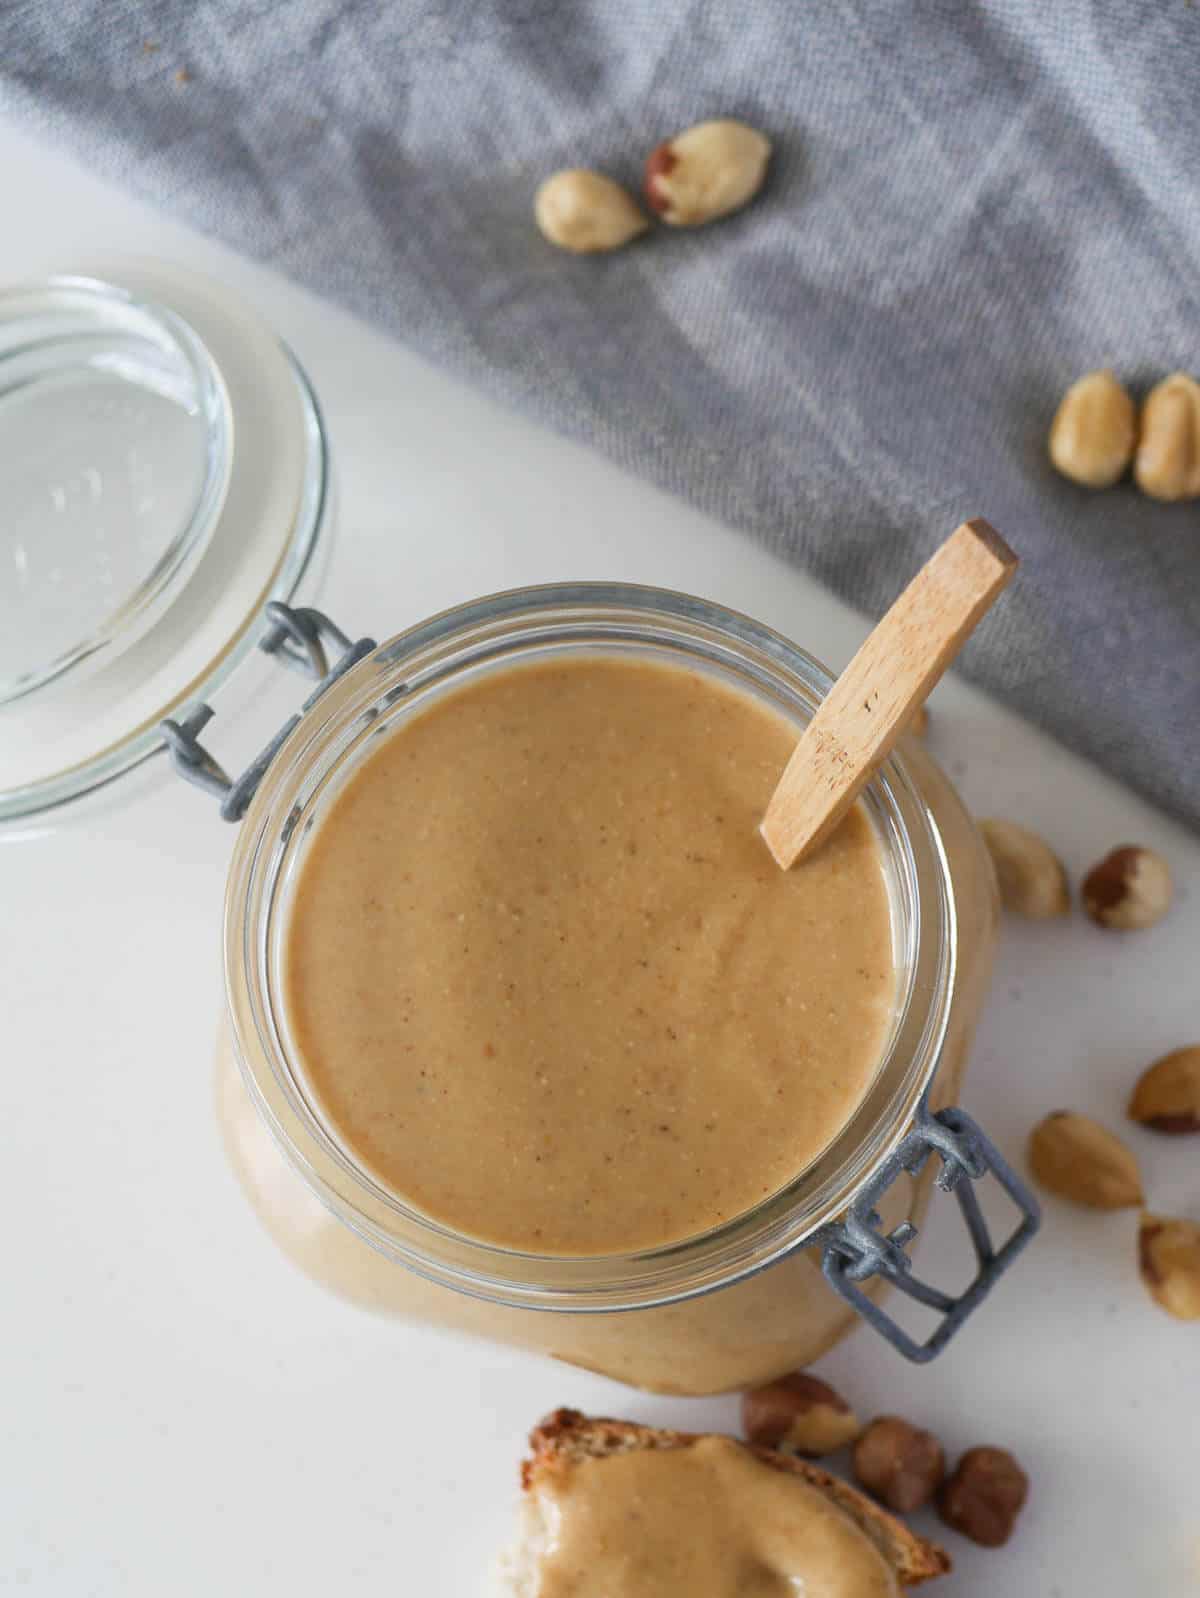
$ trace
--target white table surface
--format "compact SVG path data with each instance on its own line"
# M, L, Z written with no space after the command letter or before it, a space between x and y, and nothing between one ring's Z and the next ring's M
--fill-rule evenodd
M653 1399L549 1361L369 1317L318 1291L273 1252L223 1165L211 1111L211 1061L219 1004L218 913L232 834L195 792L157 779L40 835L0 835L0 951L5 1072L0 1161L5 1220L0 1329L4 1376L0 1456L0 1589L59 1595L470 1595L482 1591L489 1558L507 1532L524 1433L556 1403L693 1428L733 1426L736 1402ZM340 529L322 599L348 629L386 634L448 604L491 589L559 578L620 578L683 587L745 609L842 665L864 632L864 620L739 536L448 380L359 322L110 190L74 164L0 130L0 231L5 276L72 267L101 248L171 257L219 276L253 303L299 351L326 408L340 470ZM947 1533L959 1570L936 1590L952 1595L1171 1598L1200 1591L1200 1327L1173 1321L1149 1302L1134 1271L1135 1216L1073 1213L1051 1200L1042 1238L961 1339L933 1368L910 1368L863 1331L821 1364L866 1414L895 1409L938 1430L952 1453L981 1440L1011 1446L1033 1476L1032 1500L1010 1548L989 1554ZM1119 1124L1127 1086L1152 1056L1196 1037L1200 847L1173 824L960 682L936 691L932 743L976 809L1031 823L1057 844L1075 875L1116 842L1149 841L1174 864L1179 904L1162 928L1122 939L1074 919L1048 928L1009 924L965 1100L1012 1156L1044 1110L1072 1104ZM1131 1131L1155 1209L1200 1215L1197 1147Z

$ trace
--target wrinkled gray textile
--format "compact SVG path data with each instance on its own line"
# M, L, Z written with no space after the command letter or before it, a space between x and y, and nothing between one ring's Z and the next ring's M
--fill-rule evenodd
M1095 495L1058 480L1045 461L1045 432L1060 390L1081 372L1106 364L1142 386L1179 366L1200 372L1200 8L1186 0L1037 0L907 5L894 0L516 0L0 0L0 113L68 145L91 167L382 324L429 357L785 552L849 600L877 612L962 513L986 513L1024 555L1023 576L966 654L969 675L1187 820L1200 825L1200 505L1159 507L1128 486ZM705 231L656 233L615 256L583 260L555 252L532 227L530 201L538 179L561 164L594 164L636 184L641 156L664 135L711 114L737 114L771 133L777 150L767 192L744 214Z

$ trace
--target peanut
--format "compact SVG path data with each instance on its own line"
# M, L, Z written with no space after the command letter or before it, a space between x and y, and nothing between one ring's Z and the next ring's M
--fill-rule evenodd
M1200 1319L1200 1225L1184 1219L1170 1219L1144 1213L1139 1230L1139 1266L1142 1279L1151 1295L1162 1308L1177 1318L1190 1321Z
M1173 1051L1152 1064L1142 1074L1131 1097L1128 1112L1131 1119L1161 1133L1175 1135L1200 1133L1200 1046L1190 1046Z
M1087 1116L1059 1110L1044 1118L1034 1129L1029 1140L1029 1162L1035 1178L1051 1193L1094 1209L1112 1210L1140 1205L1143 1196L1139 1169L1135 1157L1115 1135Z
M1070 903L1066 872L1061 861L1038 835L1014 823L986 818L978 823L995 867L1002 903L1007 910L1034 920L1048 919L1069 913Z
M646 160L644 190L649 205L668 225L695 226L714 221L744 206L756 194L764 179L771 148L769 141L753 128L729 118L702 122L658 146Z
M1176 501L1200 497L1200 385L1185 373L1175 373L1158 384L1147 397L1142 408L1141 433L1134 467L1137 484L1145 494L1162 501Z
M1135 441L1135 413L1132 398L1109 369L1090 373L1074 382L1064 395L1050 429L1049 450L1051 461L1060 473L1085 487L1102 488L1113 485L1123 474L1133 456Z
M1170 870L1162 856L1149 848L1125 845L1117 848L1089 871L1082 884L1082 897L1086 913L1098 924L1115 930L1134 930L1148 928L1163 918L1171 903L1173 891Z
M549 242L573 253L593 253L610 251L623 246L646 229L649 223L629 194L616 182L602 174L584 169L565 169L552 175L541 184L535 197L534 210L538 227Z

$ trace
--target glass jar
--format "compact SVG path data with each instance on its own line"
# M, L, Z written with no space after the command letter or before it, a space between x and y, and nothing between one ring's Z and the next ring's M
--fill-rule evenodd
M980 1272L965 1304L913 1292L957 1324L1037 1223L1031 1200L964 1116L950 1124L930 1119L956 1100L989 977L998 916L990 859L946 777L912 741L878 773L863 797L884 854L893 906L899 1001L886 1050L864 1101L822 1157L753 1211L702 1235L637 1255L574 1259L514 1253L453 1232L407 1205L363 1170L317 1111L290 1041L281 977L281 956L291 897L311 834L344 782L383 738L442 695L467 682L526 662L599 655L678 663L721 680L789 717L800 731L831 684L823 667L774 632L722 607L674 593L620 585L587 584L528 589L487 598L442 614L366 654L315 697L268 767L239 834L227 890L224 930L227 1003L217 1070L217 1100L226 1148L240 1183L277 1245L311 1276L362 1306L442 1324L545 1353L650 1390L697 1394L745 1387L812 1361L851 1329L858 1311L891 1325L873 1306L886 1277L911 1283L903 1245L922 1219L940 1155L939 1180L956 1187L979 1254ZM997 1253L983 1232L970 1180L991 1166L1026 1212L1025 1226ZM935 1341L905 1350L922 1359Z

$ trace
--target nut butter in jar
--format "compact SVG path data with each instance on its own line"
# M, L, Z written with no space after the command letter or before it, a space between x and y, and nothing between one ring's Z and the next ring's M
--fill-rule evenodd
M216 1090L227 1151L246 1194L278 1245L311 1276L359 1304L534 1349L654 1391L700 1394L748 1386L815 1359L865 1316L912 1358L931 1358L1037 1224L1032 1200L955 1102L989 975L998 908L987 852L944 775L912 741L877 776L842 828L812 862L784 876L755 830L785 757L831 681L819 664L750 619L680 594L618 585L570 585L506 593L452 610L367 653L316 696L268 766L238 835L225 907L226 1008ZM978 1252L978 1277L955 1299L917 1280L904 1247L921 1222L934 1177L956 1194ZM993 1247L972 1189L990 1170L1025 1211L1025 1223L1002 1248ZM939 1316L936 1332L919 1345L877 1303L889 1280Z

